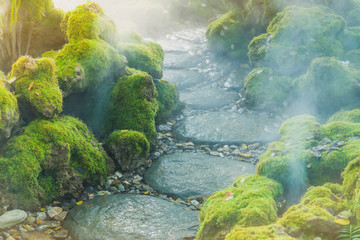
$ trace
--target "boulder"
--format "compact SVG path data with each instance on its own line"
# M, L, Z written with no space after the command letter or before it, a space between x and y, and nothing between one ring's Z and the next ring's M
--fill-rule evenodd
M34 59L26 56L20 58L15 62L9 75L9 79L15 79L11 84L18 99L21 116L25 120L30 121L37 117L51 118L55 115L57 115L62 112L62 104L63 102L62 95L55 73L55 64L53 60L49 58Z
M116 160L120 167L124 171L130 171L134 170L138 167L146 163L149 152L150 145L146 138L142 133L134 131L123 130L119 130L112 133L106 140L105 144L105 148L108 152L110 156L112 156L114 160Z
M9 211L0 216L0 229L4 229L12 227L22 222L27 218L27 214L25 211L19 210L12 210L10 211Z

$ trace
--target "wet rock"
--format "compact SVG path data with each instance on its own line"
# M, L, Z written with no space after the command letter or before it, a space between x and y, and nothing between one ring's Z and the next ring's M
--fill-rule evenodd
M96 198L82 205L75 208L69 212L69 216L65 222L65 226L69 229L70 234L75 238L91 240L99 239L116 240L131 240L135 239L154 240L182 239L183 236L195 236L197 230L196 227L198 223L198 213L184 209L184 206L176 203L171 203L167 201L149 196L126 194L108 196L105 198Z
M230 103L238 97L238 94L235 92L226 91L219 88L196 88L194 89L189 89L189 91L183 92L180 93L180 98L183 102L191 107L191 108L201 110L211 109L216 108L220 108Z
M52 218L53 218L60 214L63 210L61 207L53 207L53 208L48 210L47 213L51 219Z
M224 111L220 111L218 112L198 113L188 117L185 120L177 129L178 133L182 136L186 138L201 142L226 142L224 143L233 142L237 143L240 142L267 142L275 140L279 138L278 132L280 125L276 120L256 115L231 113Z
M0 229L3 229L11 227L16 225L22 222L27 218L27 214L25 211L19 210L13 210L7 212L1 216L0 217Z
M24 239L31 240L48 240L52 239L52 236L50 234L39 232L27 232L29 233L25 233L22 235L26 238Z
M153 188L166 193L180 197L184 197L205 195L209 195L216 191L224 188L231 184L237 177L248 173L252 175L255 171L255 166L249 163L216 157L198 153L175 153L175 154L163 156L152 165L145 173L145 181Z

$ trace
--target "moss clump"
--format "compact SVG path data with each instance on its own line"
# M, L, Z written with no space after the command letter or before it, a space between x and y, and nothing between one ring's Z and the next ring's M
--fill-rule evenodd
M19 113L17 101L16 97L9 91L6 88L3 82L5 80L5 76L0 72L0 100L1 98L0 105L0 146L4 143L6 139L10 137L12 128L13 128L18 121L19 119Z
M280 129L281 137L280 141L270 144L266 152L260 157L260 161L257 167L258 174L265 176L278 181L283 184L284 190L288 193L295 189L293 183L296 183L304 188L309 184L316 185L320 185L326 182L341 182L340 174L350 161L360 156L360 152L358 147L360 140L353 137L360 135L360 124L356 123L342 122L334 122L324 125L318 124L315 119L309 116L301 116L285 121Z
M60 87L66 97L72 93L81 92L94 88L106 78L112 79L120 76L124 72L126 64L126 60L121 56L107 43L101 40L95 40L83 39L83 40L71 42L63 47L55 57L56 64Z
M351 123L360 123L360 109L353 109L355 110L347 111L341 111L336 113L328 119L327 123L329 123L339 121L343 121Z
M36 117L41 117L50 118L62 112L62 103L63 101L62 96L55 73L55 64L53 60L49 58L34 59L29 57L22 57L15 62L9 75L9 79L16 78L16 82L11 83L15 90L15 93L18 97L21 114L26 120L30 120Z
M67 194L77 198L83 189L83 182L96 185L99 184L106 179L107 171L114 170L110 160L100 145L84 124L77 120L71 117L62 117L49 120L37 120L30 123L25 129L21 135L13 138L6 144L2 150L3 155L0 159L1 172L0 173L0 186L6 186L7 191L14 195L19 207L28 210L37 210L41 203L46 203L53 198L57 197L61 197Z
M250 105L258 108L274 110L278 110L283 108L287 103L288 94L291 89L292 85L292 79L288 77L284 76L277 76L275 73L274 75L272 70L268 68L256 68L247 76L244 82L247 100Z
M197 239L224 239L225 235L236 225L243 227L267 225L275 221L277 217L277 209L275 200L282 194L282 189L281 185L267 178L259 176L251 176L247 175L239 178L229 187L210 196L206 201L200 212L200 229L197 235Z
M149 41L149 42L144 41L138 34L132 34L128 37L122 38L120 40L124 39L124 42L119 42L117 48L120 54L124 55L128 61L128 66L148 73L155 79L161 79L163 74L162 71L164 57L164 53L162 47L158 44L154 42Z
M168 83L167 81L162 80L160 81L154 81L158 95L157 101L159 106L156 117L156 122L159 123L165 122L167 120L175 113L182 109L183 108L183 104L181 103L179 99L179 95L177 91L176 85Z
M108 152L118 163L120 167L123 171L130 171L134 170L138 167L146 163L149 152L150 145L146 138L142 133L134 131L123 130L119 130L112 133L107 139L105 143L105 148Z
M324 113L332 113L340 109L345 106L356 104L359 100L359 94L360 89L358 86L359 82L358 78L359 74L358 70L350 67L344 62L339 61L337 58L331 57L324 58L317 58L313 60L309 69L306 74L294 81L294 86L299 92L300 97L304 98L313 103L319 112Z
M282 218L278 220L278 223L284 226L288 234L294 237L298 238L301 236L305 239L312 239L321 236L321 238L327 240L333 239L338 235L337 231L341 226L334 222L335 215L342 211L349 209L350 204L342 198L342 194L337 191L332 191L339 189L339 185L330 185L328 184L321 187L310 187L305 195L301 200L300 204L290 207L284 214ZM330 212L331 210L334 215L333 216Z
M315 57L330 56L341 56L343 53L343 48L339 38L345 27L345 22L342 17L326 11L318 7L306 8L293 6L286 8L273 19L267 29L267 33L255 38L250 42L248 55L252 64L262 64L272 69L278 74L282 75L297 76L305 72L311 62Z
M116 84L112 92L111 97L110 111L112 114L110 117L110 123L109 125L110 129L120 129L138 131L144 134L153 147L157 141L157 136L155 126L155 118L158 107L157 101L156 99L158 95L153 81L151 76L144 72L138 71L133 71L131 75L120 78Z
M118 34L115 26L113 22L105 15L102 9L96 2L91 2L86 4L78 6L73 11L69 12L65 15L61 24L62 31L66 33L67 38L70 42L85 39L101 39L113 45L118 41Z
M282 240L294 240L296 239L289 236L289 235L285 233L285 229L280 225L275 224L273 225L257 227L247 227L245 228L240 226L236 226L232 229L230 233L226 235L225 240L267 240L271 239Z

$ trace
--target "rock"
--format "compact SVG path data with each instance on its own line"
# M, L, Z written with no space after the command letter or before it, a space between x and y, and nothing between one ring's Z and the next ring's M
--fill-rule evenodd
M54 217L55 220L60 221L64 221L67 215L67 211L64 211L60 213Z
M278 139L279 137L278 131L280 127L280 123L276 120L256 115L231 113L224 111L217 111L219 112L198 113L186 118L184 122L177 128L177 132L184 137L194 141L205 142L230 143L259 142L267 142Z
M75 239L82 239L93 240L97 239L118 240L143 239L145 240L180 239L184 236L195 236L197 230L196 227L198 223L198 213L184 209L184 205L173 203L149 196L126 194L108 196L105 198L98 198L91 200L84 204L73 209L69 212L69 216L66 220L64 225Z
M52 238L52 236L50 234L41 232L29 232L27 233L23 233L23 237L24 235L25 239L30 240L51 240Z
M171 69L164 72L164 79L168 79L168 81L172 83L177 85L179 91L195 86L200 83L204 81L204 77L196 71L186 70L181 69L179 70L175 70ZM165 61L167 57L168 56L166 56Z
M211 156L199 153L188 153L177 153L170 155L165 155L155 162L145 173L145 182L153 188L168 194L174 195L177 197L184 197L205 195L209 195L216 191L224 188L231 184L238 176L249 173L252 174L255 172L255 166L249 163L243 162Z
M27 218L27 214L25 211L19 210L11 210L0 216L0 229L3 229L11 227L16 225L22 222Z
M54 218L55 217L63 211L64 210L60 207L53 207L53 208L47 211L47 215L48 214L50 218Z
M205 110L209 109L220 108L224 106L229 104L238 97L238 94L235 92L226 91L219 88L208 88L210 87L202 88L194 87L185 92L180 92L180 98L183 102L189 106L194 109L201 110Z

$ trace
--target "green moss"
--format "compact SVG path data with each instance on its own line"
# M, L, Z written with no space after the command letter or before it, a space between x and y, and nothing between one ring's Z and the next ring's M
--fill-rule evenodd
M149 152L150 145L146 138L142 133L134 131L123 130L119 130L112 133L107 139L105 143L105 148L114 159L117 160L120 167L123 171L130 171L134 170L138 167L145 163L148 156Z
M272 70L268 68L256 68L247 76L244 82L247 100L250 105L258 108L276 110L282 109L286 104L288 96L292 86L292 79L288 77L280 76L273 74Z
M157 101L156 99L158 95L151 76L144 72L138 71L133 71L132 75L126 76L119 79L115 86L111 95L112 96L110 110L112 114L109 125L110 129L126 129L138 131L144 134L153 147L156 143L157 136L155 126L155 118L158 107Z
M304 141L305 138L309 136L315 136L319 135L318 133L320 125L321 124L317 123L315 118L309 115L299 115L301 116L297 116L285 121L282 125L280 129L281 139L284 141L297 142L301 141L300 142Z
M244 227L266 225L274 222L277 217L277 209L275 200L282 194L282 190L281 185L267 178L259 176L251 176L247 175L239 178L229 187L213 194L207 199L202 208L200 214L200 229L197 235L197 239L223 239L228 232L236 225Z
M55 58L58 53L58 51L57 51L52 50L48 51L42 54L41 57L46 58L44 57L51 58Z
M245 228L240 226L236 226L232 229L230 233L226 235L225 240L267 240L271 239L282 240L295 240L295 238L293 238L286 234L284 229L281 225L277 225L275 224L273 225L257 227L247 227Z
M345 22L343 18L337 15L328 12L318 7L306 8L293 6L286 8L274 18L268 27L266 35L262 35L250 42L248 55L252 64L258 63L271 68L276 72L281 75L297 76L306 71L310 63L315 57L330 56L341 56L344 52L339 38L345 27Z
M344 47L345 50L348 51L358 49L360 48L360 26L357 26L353 27L347 27L343 33L342 39L342 43Z
M338 121L340 122L331 122L328 124L321 126L320 130L322 135L327 137L334 141L337 140L343 140L348 137L354 137L360 135L360 124L356 123L344 122Z
M0 145L4 144L4 140L10 137L11 131L19 119L19 113L17 101L16 97L8 90L6 88L4 85L3 80L4 82L5 77L1 72L0 74L0 100L1 98L0 105Z
M145 42L144 40L140 42L139 35L129 38L125 38L125 42L120 42L117 48L120 54L124 55L127 58L129 67L137 69L146 72L151 75L155 79L161 79L163 74L162 71L164 57L164 53L162 47L158 44L154 42L148 41L150 42ZM128 42L133 41L135 42Z
M56 71L59 81L60 87L64 94L65 97L72 93L81 92L94 88L100 84L104 79L108 77L111 79L120 76L124 71L126 63L125 59L121 56L107 43L101 40L96 40L82 39L84 40L72 42L64 46L64 48L59 51L55 58L57 68Z
M52 198L61 197L67 194L77 197L82 191L82 181L95 185L105 180L107 175L107 170L111 170L111 163L101 146L83 123L71 117L63 117L50 120L37 120L30 123L25 129L22 134L11 139L2 150L3 155L0 159L1 172L0 173L0 185L5 186L9 192L15 195L15 199L22 209L35 209ZM77 168L82 169L81 173L75 169Z
M359 99L357 91L358 87L358 79L359 73L357 69L349 67L344 63L333 57L328 57L324 58L317 58L313 60L307 73L294 81L294 87L299 90L300 97L305 98L314 104L319 112L326 113L332 113L342 108L342 107L351 105L357 103Z
M22 57L15 62L9 75L9 79L16 78L16 81L12 83L19 101L20 109L23 118L30 120L34 117L40 116L43 117L50 118L62 112L62 96L55 73L55 64L53 60L49 58L34 59L29 57Z
M342 111L338 112L329 118L327 122L328 123L339 121L343 121L351 123L360 123L360 109L353 109L355 110L347 111Z
M300 236L305 239L312 239L321 236L322 239L334 239L337 235L337 231L341 226L333 222L336 217L329 212L331 209L335 215L345 210L348 210L351 205L347 201L342 198L342 193L337 192L342 188L338 185L334 185L328 184L321 187L310 187L304 197L301 199L300 204L290 207L278 221L278 223L284 226L288 234L299 239Z
M162 80L160 81L156 81L154 82L158 93L158 97L157 99L159 107L157 113L156 118L156 122L159 123L165 122L167 120L177 112L182 109L183 105L180 101L179 99L179 95L177 91L176 85L168 83L167 81Z

